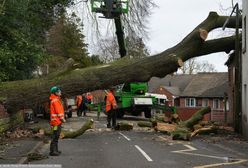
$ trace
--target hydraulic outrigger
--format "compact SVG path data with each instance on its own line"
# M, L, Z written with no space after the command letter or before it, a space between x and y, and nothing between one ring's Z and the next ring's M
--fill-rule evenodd
M102 18L110 19L114 19L115 22L116 32L119 48L119 52L121 57L122 57L126 56L127 52L125 43L124 32L121 19L121 15L125 13L128 13L128 0L91 0L91 6L92 12L100 13L104 14Z

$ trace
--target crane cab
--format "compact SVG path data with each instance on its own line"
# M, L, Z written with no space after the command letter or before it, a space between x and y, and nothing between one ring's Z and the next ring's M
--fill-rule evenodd
M91 0L91 6L92 12L101 13L104 15L104 18L112 19L119 16L124 13L128 13L128 0Z

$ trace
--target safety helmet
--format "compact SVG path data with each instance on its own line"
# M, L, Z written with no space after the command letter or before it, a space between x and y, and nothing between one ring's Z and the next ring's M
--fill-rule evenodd
M59 87L55 86L54 86L50 89L50 93L54 93L53 94L57 92L61 92L61 89Z

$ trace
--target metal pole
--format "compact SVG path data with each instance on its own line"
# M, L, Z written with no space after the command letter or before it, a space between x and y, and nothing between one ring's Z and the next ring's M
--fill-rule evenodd
M101 103L98 103L97 108L97 119L99 122L100 117L101 107Z
M235 82L233 106L234 112L234 128L236 132L241 133L242 129L242 112L241 105L242 97L241 99L242 83L242 74L241 76L242 69L241 69L242 67L241 62L242 64L240 52L240 47L239 28L239 5L240 4L236 3L230 15L230 16L225 22L222 29L225 30L226 26L228 23L230 19L235 10L236 12L236 31L235 36L236 34L235 41L235 56L234 60L235 68Z
M127 52L125 42L124 32L123 28L124 29L122 25L121 16L119 15L118 17L114 18L114 19L116 30L117 39L119 47L119 52L121 57L123 57L127 55Z
M235 77L235 114L236 114L235 116L236 120L235 129L236 132L241 133L242 131L242 117L241 100L242 102L241 95L241 90L242 86L241 75L242 70L241 69L241 63L240 46L239 29L239 8L238 3L235 5L236 9L236 29L235 46L235 64L236 68Z

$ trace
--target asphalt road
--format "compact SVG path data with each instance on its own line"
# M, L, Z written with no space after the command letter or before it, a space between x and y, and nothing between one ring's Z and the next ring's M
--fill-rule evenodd
M34 162L31 164L60 164L66 168L90 168L94 167L98 168L148 168L152 167L161 168L188 168L193 167L197 168L214 167L243 168L248 166L248 143L245 147L240 143L236 144L232 142L211 143L196 138L193 142L172 141L168 136L151 131L115 131L110 129L106 129L105 120L102 118L101 122L97 122L94 130L90 131L75 139L66 139L60 140L59 146L63 153L57 157L50 157L45 160ZM45 145L42 150L45 154L49 154L49 145ZM230 148L231 144L235 147Z

